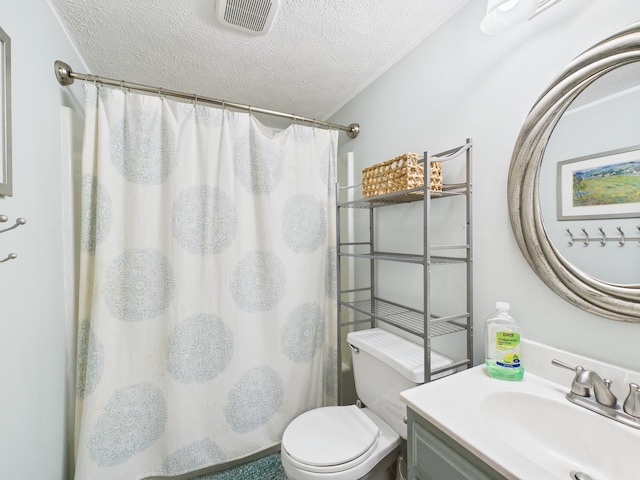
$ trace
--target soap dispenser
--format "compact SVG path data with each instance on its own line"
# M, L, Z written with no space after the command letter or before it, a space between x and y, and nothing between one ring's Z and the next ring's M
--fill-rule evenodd
M521 362L520 347L520 327L516 320L509 314L510 304L506 302L496 302L496 311L486 319L485 328L485 362L489 375L502 380L521 381L524 375L524 369Z

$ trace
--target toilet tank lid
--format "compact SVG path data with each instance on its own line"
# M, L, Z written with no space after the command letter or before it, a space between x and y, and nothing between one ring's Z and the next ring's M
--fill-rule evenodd
M424 379L424 358L423 347L406 339L381 328L373 328L354 332L350 332L347 336L347 342L353 346L366 352L388 365L414 383L422 383ZM452 364L453 360L432 350L431 355L431 371ZM435 375L434 379L453 372L453 371Z

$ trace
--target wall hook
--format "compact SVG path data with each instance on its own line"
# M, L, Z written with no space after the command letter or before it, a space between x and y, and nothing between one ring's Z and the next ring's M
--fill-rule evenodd
M588 246L590 241L590 239L587 233L585 227L581 228L581 229L584 234L585 238L584 237L583 244L586 246Z
M569 228L565 228L566 232L569 234L570 238L569 242L568 240L568 245L571 246L572 246L574 242L574 238L572 233L571 232Z
M619 232L621 236L621 238L618 242L622 247L625 243L625 236L620 226L619 226L617 227L616 227Z
M25 224L26 220L23 218L17 218L15 223L13 226L0 230L0 233L3 233L9 231L18 227ZM8 219L9 218L5 215L0 215L0 222L5 223Z
M606 236L604 232L602 227L598 227L599 232L600 230L601 236L600 243L602 246L606 245Z
M0 259L0 263L3 263L17 258L17 254L13 253L10 253L5 259L1 260Z

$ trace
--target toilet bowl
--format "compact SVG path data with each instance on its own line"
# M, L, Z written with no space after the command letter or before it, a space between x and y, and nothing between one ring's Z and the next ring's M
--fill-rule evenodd
M422 347L380 328L349 333L347 340L352 349L353 369L357 396L368 407L362 408L354 405L322 407L304 413L292 421L284 432L281 445L281 461L288 479L293 480L391 480L393 471L392 466L396 460L402 443L406 438L405 411L399 397L400 392L417 385L422 381L424 373L423 365L424 360ZM432 368L440 368L454 362L432 351L431 358ZM454 371L438 374L442 376Z
M282 442L281 459L287 478L297 480L352 480L364 478L374 480L386 480L390 478L387 472L397 457L402 438L379 417L369 409L352 406L324 407L309 411L293 420L284 433Z

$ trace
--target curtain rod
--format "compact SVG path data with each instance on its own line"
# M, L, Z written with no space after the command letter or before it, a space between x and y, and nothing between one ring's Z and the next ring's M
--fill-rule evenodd
M83 81L93 82L144 92L156 94L183 99L246 111L253 113L258 113L285 118L297 122L303 122L332 129L344 130L350 138L355 138L359 135L360 128L357 123L353 123L348 126L339 125L328 122L291 114L254 107L246 105L180 92L144 85L86 74L74 72L68 64L58 60L54 62L55 75L59 83L64 86L72 85L76 79Z

